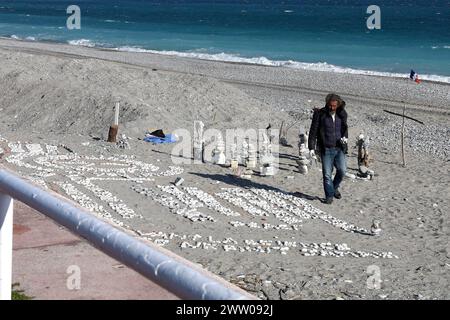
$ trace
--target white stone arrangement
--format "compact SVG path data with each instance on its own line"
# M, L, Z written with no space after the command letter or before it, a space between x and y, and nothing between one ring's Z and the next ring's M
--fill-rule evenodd
M179 235L174 233L154 232L147 233L137 230L136 233L142 237L150 240L160 245L164 245L173 240L179 240L179 246L183 249L191 249L214 250L221 248L226 252L232 251L247 252L253 252L262 254L279 253L283 255L298 253L306 257L311 257L315 256L339 258L347 257L356 258L371 258L398 259L399 257L391 252L374 251L370 252L358 250L352 250L346 243L338 244L334 244L330 242L322 243L318 243L314 242L310 243L299 242L291 240L265 240L261 239L257 240L249 239L245 239L239 242L229 237L222 240L214 240L212 236L207 236L203 237L197 234L193 235Z
M106 157L102 155L98 156L82 156L72 152L70 153L58 154L58 146L45 144L44 148L39 144L18 142L10 142L8 146L11 150L11 155L7 156L6 161L19 167L31 170L32 174L23 174L30 180L43 188L47 188L46 178L59 174L67 177L91 193L102 201L106 202L109 207L123 219L142 218L142 216L136 213L121 200L108 191L96 185L91 181L131 181L139 183L146 181L155 181L151 176L169 176L183 173L183 168L170 165L167 171L157 172L160 168L151 164L136 160L134 156L123 155ZM88 209L92 210L93 201L84 201L90 198L72 185L66 181L55 181L67 194L82 205L86 205ZM103 217L111 220L110 214L100 210L99 214ZM123 225L120 221L113 219L116 224ZM64 149L69 150L67 146L60 145ZM30 164L32 160L36 164Z
M242 209L248 213L254 216L269 216L269 214L263 210L252 205L247 203L245 200L238 196L236 196L230 193L225 190L225 192L216 193L215 195L220 198L227 201L232 204ZM222 188L225 189L227 188Z
M56 181L63 191L82 206L117 225L130 229L139 236L150 240L159 245L166 245L172 241L179 241L181 248L212 250L222 249L227 252L232 251L265 253L278 252L282 254L297 252L305 256L395 258L399 258L391 252L369 252L352 250L346 244L316 243L305 243L293 241L244 239L239 242L231 238L220 240L213 240L212 236L190 235L180 235L158 231L147 233L133 229L120 220L113 217L111 212L118 214L122 219L143 218L112 193L96 185L92 181L134 181L133 190L168 208L172 212L194 221L216 221L210 216L196 210L205 207L224 216L237 217L240 213L224 206L211 195L197 188L184 187L182 191L174 186L157 186L163 194L138 185L145 181L155 181L150 177L180 175L184 170L174 165L164 172L158 172L159 167L136 160L134 156L123 155L111 157L97 156L81 156L75 153L58 154L58 146L45 145L45 148L38 144L16 142L7 144L12 153L5 159L10 163L33 171L27 177L43 187L47 187L46 179L57 174L70 178L73 183L65 181ZM375 233L379 234L379 223L374 223L370 231L334 217L309 204L306 200L296 197L286 192L252 188L247 189L235 188L223 188L221 192L214 194L218 197L256 217L274 217L282 222L281 224L248 222L232 220L228 222L231 226L273 230L295 230L303 220L317 219L348 232ZM110 212L76 187L74 183L82 187L107 204L112 211ZM35 164L25 162L34 160Z
M289 197L283 198L284 194L280 192L276 192L263 189L251 188L249 190L260 197L260 198L264 199L272 204L274 208L278 207L278 210L272 209L272 211L276 210L275 212L280 212L281 217L289 217L294 216L303 219L314 219L315 217L303 210L298 206L294 204L286 202L284 199L291 200ZM299 220L300 223L303 220Z
M329 242L327 243L310 243L308 244L300 243L301 249L301 253L305 256L321 256L342 257L346 256L358 258L365 258L369 257L374 258L384 258L391 259L393 258L398 259L399 257L395 255L391 252L379 252L373 251L371 252L350 250L352 249L345 243L341 244L332 244Z
M12 152L6 159L7 162L13 164L18 167L26 168L34 171L34 172L38 171L41 172L52 173L54 170L50 168L45 168L41 166L32 165L24 161L26 158L42 154L43 152L42 148L38 149L34 146L30 144L27 145L31 151L25 151L22 147L21 141L16 143L9 143L8 146Z
M215 222L216 220L212 217L198 211L197 208L203 207L202 203L179 190L179 189L173 186L158 186L159 189L173 196L166 196L159 194L152 190L138 185L136 185L131 187L132 190L147 197L163 206L168 208L173 213L179 215L192 221L193 222L202 222L206 221Z
M102 156L82 156L75 153L65 154L58 154L58 147L51 145L45 145L45 150L38 144L26 144L27 151L24 150L21 142L15 142L8 145L11 150L11 155L7 157L6 161L17 166L40 172L52 173L59 170L72 175L89 173L95 178L106 176L106 181L110 177L123 177L127 179L132 179L146 181L146 178L154 176L170 176L182 174L184 169L177 166L169 166L167 171L157 172L160 168L151 164L136 160L134 156L123 155L106 157ZM35 157L33 160L37 165L30 164L24 159Z
M297 224L302 223L302 220L297 217L286 211L276 207L270 203L265 200L273 201L273 197L269 196L269 199L262 197L261 198L256 195L256 193L249 192L245 189L237 188L222 188L222 190L234 196L242 198L246 200L253 206L258 207L263 210L264 210L267 216L273 215L282 222L292 225L292 229L297 230ZM243 206L246 208L253 208L248 206ZM251 212L248 213L252 214Z
M86 189L90 191L97 197L102 201L106 202L111 209L123 218L126 219L138 218L142 218L142 215L136 214L134 210L130 208L120 199L114 195L110 192L92 183L89 179L83 178L76 176L69 176L70 179L78 184L83 186Z
M98 204L85 194L79 190L73 185L69 183L65 182L56 182L64 191L68 195L75 201L79 204L84 208L90 211L95 214L99 217L110 221L119 226L124 227L130 227L125 225L123 221L113 218L109 212L104 209L104 207Z
M279 201L272 196L278 197L282 199L289 200L294 206L281 202L278 202L278 204L287 210L291 212L302 213L297 211L300 207L303 212L309 215L310 219L319 219L336 227L348 232L357 232L365 234L372 234L367 229L359 227L327 214L319 209L314 207L303 199L292 195L288 193L271 190L257 189L250 189L254 192L258 194L263 198L268 200L275 199L272 201ZM303 217L307 217L305 214Z
M299 230L294 226L290 226L286 224L272 225L274 224L266 223L262 223L260 226L258 223L254 222L245 223L240 221L231 221L228 223L234 227L238 227L245 226L251 228L259 229L272 230Z
M195 187L184 187L183 190L185 190L188 195L194 196L205 204L208 208L213 210L223 215L228 216L240 216L240 214L228 208L221 205L214 197L203 191Z
M222 241L218 240L213 240L210 235L206 241L197 241L202 238L199 236L191 242L189 241L184 241L179 245L183 249L195 249L216 250L221 246L225 252L232 251L247 252L266 253L266 254L278 252L283 255L293 252L297 252L302 255L307 257L316 256L340 258L342 257L363 258L373 258L398 259L399 257L391 252L379 252L375 251L369 252L357 250L352 250L346 243L338 244L333 244L329 242L325 243L306 243L293 241L273 240L261 240L244 239L239 246L239 242L231 238L228 238Z

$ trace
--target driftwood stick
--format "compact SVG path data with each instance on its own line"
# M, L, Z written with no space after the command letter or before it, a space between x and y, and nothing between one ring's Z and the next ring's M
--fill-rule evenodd
M403 167L406 167L405 157L404 146L404 131L405 117L405 113L406 105L404 105L403 112L402 123L401 140L402 155Z
M423 125L425 124L421 121L408 116L393 112L387 110L383 110L383 111L394 115L401 116L406 118L417 122Z
M283 129L285 122L284 120L283 120L280 127L279 137L280 139L283 135Z

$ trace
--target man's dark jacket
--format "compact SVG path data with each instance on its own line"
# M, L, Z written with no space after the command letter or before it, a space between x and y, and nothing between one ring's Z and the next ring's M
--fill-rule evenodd
M316 150L316 143L319 150L323 152L325 148L342 147L339 140L343 137L348 138L347 114L345 110L345 102L343 101L341 105L336 110L335 121L334 123L328 105L320 109L316 109L314 112L309 134L308 145L309 150Z

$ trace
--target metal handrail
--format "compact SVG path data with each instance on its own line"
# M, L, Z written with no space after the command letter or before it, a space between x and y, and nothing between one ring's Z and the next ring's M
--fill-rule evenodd
M240 300L257 299L256 297L169 251L152 244L143 242L99 219L87 211L70 202L57 194L45 191L22 179L6 169L0 168L0 299L11 299L11 293L12 249L13 199L17 199L50 218L79 236L85 239L101 251L134 270L183 299L228 300Z

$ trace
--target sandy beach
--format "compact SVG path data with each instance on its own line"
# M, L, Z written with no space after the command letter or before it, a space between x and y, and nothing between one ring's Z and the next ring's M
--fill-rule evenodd
M450 233L449 226L450 198L450 84L424 81L419 85L407 79L317 71L193 59L147 53L123 52L60 44L0 39L0 113L0 163L44 188L49 188L84 206L100 217L136 236L157 243L201 266L263 299L450 299ZM279 147L279 172L273 177L255 175L249 180L233 176L230 168L211 164L173 164L170 155L174 145L155 145L142 141L148 129L162 129L166 132L182 129L193 131L194 121L203 121L206 128L225 129L280 127L282 121L293 124L294 118L299 120L288 132L288 141L293 147ZM360 132L368 136L372 161L369 167L376 172L373 180L345 179L341 190L343 198L328 206L319 200L324 197L320 167L312 166L306 176L297 170L299 127L309 130L311 108L324 106L325 95L335 91L346 101L349 118L349 138L348 173L357 174L355 141ZM119 135L125 134L129 148L122 149L106 140L116 101L120 101L121 109ZM406 167L402 167L400 144L401 118L383 111L401 112L406 103L408 116L419 119L424 125L406 119L405 135ZM380 220L382 231L378 237L354 230L369 230L374 219ZM184 179L182 186L174 187L173 183L178 176Z

